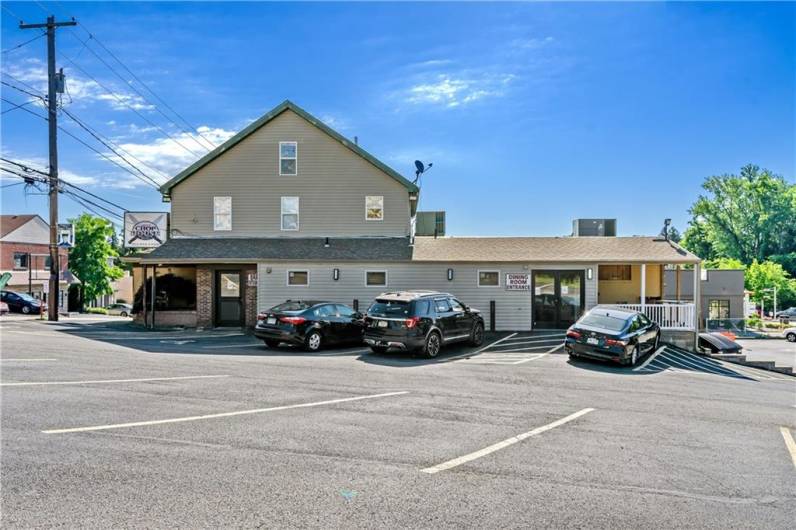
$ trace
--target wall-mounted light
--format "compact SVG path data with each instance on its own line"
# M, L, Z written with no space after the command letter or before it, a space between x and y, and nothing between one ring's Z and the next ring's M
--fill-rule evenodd
M324 246L325 248L329 248L330 246L330 241L329 237L326 237L324 242Z
M452 281L454 277L454 271L452 268L448 268L447 271L447 277L448 281Z
M592 280L593 278L593 269L591 268L587 268L586 270L586 274L587 280Z
M267 266L266 271L267 274L271 274L272 270L272 268Z
M338 268L334 268L333 271L333 279L334 281L338 281L340 276L340 271Z

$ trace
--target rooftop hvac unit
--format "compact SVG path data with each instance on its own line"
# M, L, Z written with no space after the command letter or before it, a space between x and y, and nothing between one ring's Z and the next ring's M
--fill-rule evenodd
M440 237L445 235L446 226L445 217L445 211L419 211L416 215L416 219L415 236L429 236Z
M616 237L616 219L573 219L573 237L583 236L612 237Z

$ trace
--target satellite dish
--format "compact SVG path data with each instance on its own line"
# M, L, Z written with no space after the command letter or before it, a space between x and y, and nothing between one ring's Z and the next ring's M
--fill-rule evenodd
M416 159L414 163L416 167L416 175L420 175L421 174L425 171L425 167L423 163Z

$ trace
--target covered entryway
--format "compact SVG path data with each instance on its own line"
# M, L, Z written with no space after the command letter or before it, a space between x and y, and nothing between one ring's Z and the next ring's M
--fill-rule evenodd
M585 305L585 272L581 270L535 270L532 276L533 304L533 329L564 329L570 326L582 315Z
M241 279L242 275L240 270L228 271L216 270L215 290L216 296L214 326L233 326L238 327L243 325L243 319Z

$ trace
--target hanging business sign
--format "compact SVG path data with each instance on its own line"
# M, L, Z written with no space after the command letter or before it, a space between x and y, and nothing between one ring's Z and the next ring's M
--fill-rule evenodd
M154 248L159 246L166 241L168 230L168 213L162 212L125 212L124 219L124 246L127 248Z
M531 275L528 273L507 273L505 285L507 290L525 290L527 291L531 289Z

